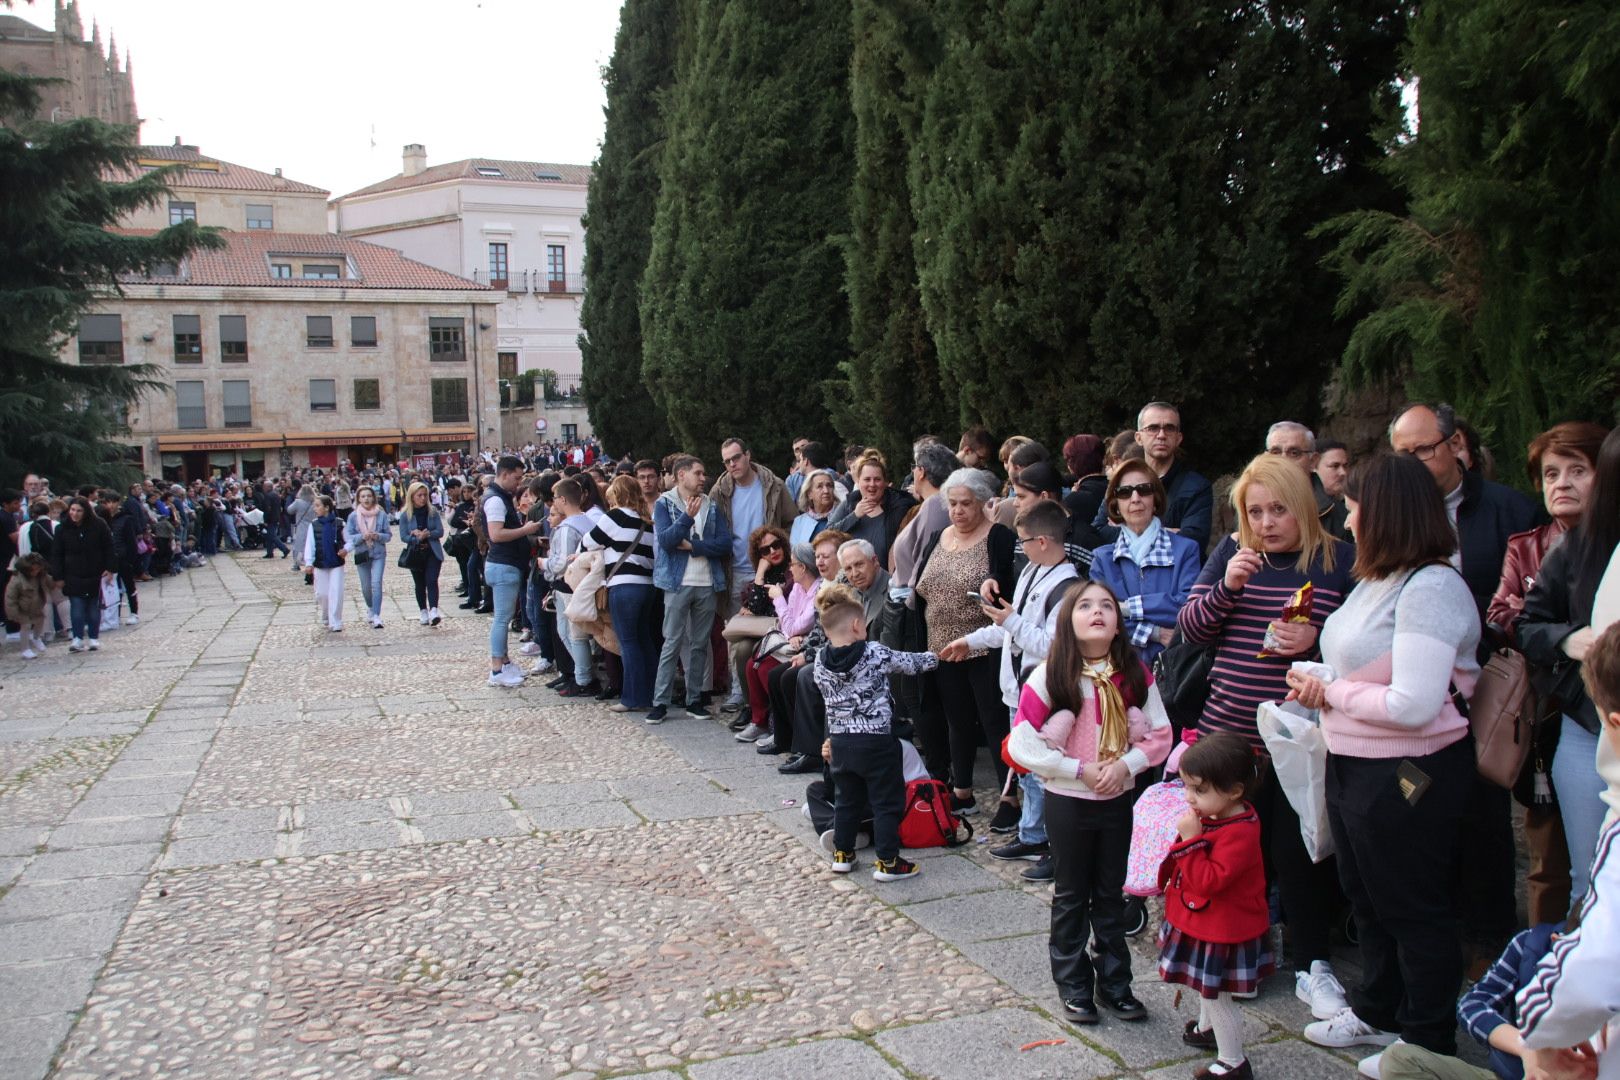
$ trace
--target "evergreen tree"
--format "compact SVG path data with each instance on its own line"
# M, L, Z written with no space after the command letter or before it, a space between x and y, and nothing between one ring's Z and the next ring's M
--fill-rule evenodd
M903 471L916 435L930 431L954 447L959 422L954 395L943 391L937 353L923 313L912 246L915 226L907 174L908 150L916 138L921 113L914 97L933 39L914 0L854 0L850 90L856 127L850 239L845 251L851 324L851 354L837 377L826 384L827 401L840 436L877 447Z
M1620 14L1610 2L1544 4L1533 0L1435 0L1422 6L1413 26L1409 57L1420 88L1420 123L1389 159L1388 171L1411 200L1407 215L1367 212L1341 217L1327 230L1340 239L1330 261L1346 278L1341 303L1347 313L1364 302L1375 308L1356 323L1343 359L1355 380L1404 375L1413 398L1447 398L1502 451L1516 455L1537 432L1562 419L1588 418L1615 424L1620 365L1620 311L1613 302L1620 258Z
M29 470L50 476L60 491L88 482L118 484L137 474L122 463L128 410L145 393L164 389L157 368L148 365L84 366L59 360L64 345L96 298L116 291L120 274L149 271L156 263L176 263L199 246L218 246L220 240L189 222L145 237L109 232L127 212L158 202L166 192L166 170L142 174L132 131L86 118L52 124L36 119L41 79L0 70L0 229L0 405L0 475L16 482ZM128 181L107 181L110 173L132 176Z
M680 445L710 454L725 435L739 435L756 448L756 456L780 466L793 433L824 437L830 431L820 385L848 354L849 322L840 243L848 228L854 126L848 95L851 0L697 0L693 28L678 61L660 170L660 190L642 299L644 371Z
M942 45L922 97L922 120L910 167L920 285L947 392L956 393L960 419L1054 443L1074 430L1112 430L1154 397L1180 400L1193 454L1209 468L1235 465L1258 448L1266 424L1283 416L1307 419L1344 334L1329 323L1330 286L1317 264L1323 249L1305 236L1311 225L1347 208L1377 204L1388 195L1367 167L1378 155L1370 134L1380 108L1392 108L1402 15L1394 0L1314 0L1212 9L1189 0L1143 7L1096 0L947 0L935 6Z
M642 336L638 296L650 249L653 214L659 192L658 161L665 135L659 101L673 81L680 0L624 0L613 57L604 73L607 100L604 137L587 195L585 272L589 283L581 310L582 387L595 433L616 453L630 452L634 457L660 457L671 445L667 419L653 399L642 376Z

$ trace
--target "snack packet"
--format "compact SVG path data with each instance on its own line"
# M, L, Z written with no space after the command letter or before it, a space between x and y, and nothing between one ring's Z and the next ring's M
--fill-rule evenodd
M1308 581L1292 594L1277 621L1291 623L1307 623L1311 620L1314 598L1313 584ZM1262 650L1257 654L1257 658L1268 658L1278 655L1275 651L1280 644L1271 625L1269 624L1263 640Z

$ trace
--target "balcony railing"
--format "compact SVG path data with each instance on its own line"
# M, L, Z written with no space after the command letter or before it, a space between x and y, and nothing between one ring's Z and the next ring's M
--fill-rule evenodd
M491 279L487 268L477 268L467 275L471 280L515 294L533 293L543 295L580 295L585 291L586 282L584 274L553 275L543 270L512 271L506 278Z

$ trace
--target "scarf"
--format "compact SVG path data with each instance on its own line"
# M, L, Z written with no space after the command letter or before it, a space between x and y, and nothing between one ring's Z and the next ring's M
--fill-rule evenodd
M1098 709L1097 761L1104 762L1115 760L1123 756L1128 748L1129 731L1126 707L1119 689L1113 678L1118 671L1107 658L1100 661L1085 661L1083 667L1084 675L1092 681Z
M1127 525L1121 525L1122 535L1126 537L1131 559L1140 567L1144 565L1144 561L1162 531L1162 524L1156 515L1139 535Z
M375 504L369 514L364 507L355 507L352 514L359 519L359 531L362 536L368 532L378 532L376 525L381 512L381 507Z

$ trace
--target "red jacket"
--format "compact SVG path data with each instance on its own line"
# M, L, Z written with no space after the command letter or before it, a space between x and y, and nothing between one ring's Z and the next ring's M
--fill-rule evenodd
M1566 530L1561 523L1554 521L1534 529L1511 535L1508 540L1499 584L1487 608L1487 621L1497 625L1512 637L1523 611L1523 602L1533 584L1548 551L1564 537Z
M1159 870L1159 883L1165 898L1165 917L1178 931L1200 941L1218 944L1236 944L1252 940L1268 932L1270 924L1258 815L1247 803L1242 813L1226 819L1203 819L1203 834L1174 844Z

